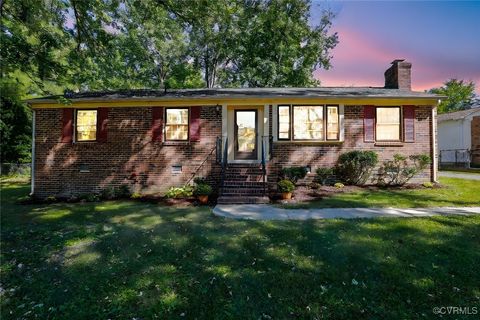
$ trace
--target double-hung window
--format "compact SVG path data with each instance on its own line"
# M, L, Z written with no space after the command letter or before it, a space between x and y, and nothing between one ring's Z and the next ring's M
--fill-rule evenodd
M340 134L339 106L335 105L309 105L305 106L301 105L278 105L278 140L316 141L338 141Z
M97 138L97 110L76 110L76 141L95 141Z
M401 133L401 107L376 107L376 141L400 141Z
M175 141L179 141L188 140L189 126L189 108L166 108L165 115L165 140Z

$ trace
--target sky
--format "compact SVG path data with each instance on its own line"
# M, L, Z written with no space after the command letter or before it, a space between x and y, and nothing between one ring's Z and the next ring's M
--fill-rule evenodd
M480 1L329 1L313 0L311 11L312 24L320 18L323 9L329 9L336 14L330 31L338 33L339 42L332 52L331 69L315 71L314 76L321 81L321 86L384 86L383 73L394 59L404 59L412 63L412 89L419 91L441 86L446 80L453 78L476 82L476 93L480 95Z

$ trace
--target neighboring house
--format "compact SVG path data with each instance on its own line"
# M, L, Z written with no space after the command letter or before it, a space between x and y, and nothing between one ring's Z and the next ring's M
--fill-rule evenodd
M189 183L194 176L204 177L217 186L223 183L221 203L262 202L264 188L274 189L281 169L288 166L307 166L313 174L318 167L333 167L341 153L354 150L372 150L378 153L380 161L391 159L396 152L404 155L429 154L434 160L432 165L413 179L417 182L436 180L435 113L440 96L410 90L410 75L411 63L396 59L385 73L385 87L259 88L170 90L166 91L142 90L107 92L73 93L67 96L52 96L28 101L34 111L34 127L32 193L39 198L53 195L66 197L75 194L99 191L106 187L127 184L139 192L164 192L170 187Z
M454 166L467 167L480 165L480 107L470 109L438 115L438 144L440 153L439 158L440 162L440 166Z

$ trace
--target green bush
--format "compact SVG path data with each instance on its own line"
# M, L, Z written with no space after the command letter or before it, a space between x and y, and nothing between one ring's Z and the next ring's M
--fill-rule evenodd
M371 172L378 162L378 157L377 153L370 151L352 151L340 155L338 162L335 168L335 173L338 178L343 181L347 184L354 185L361 185L365 184L370 176Z
M166 198L187 198L192 196L193 194L193 187L189 185L185 185L187 186L179 187L173 187L169 188L165 195Z
M101 198L107 200L111 200L116 198L117 197L117 193L115 188L113 186L109 186L102 190L101 189L100 196Z
M135 192L131 194L130 198L133 199L140 199L144 196L142 194L138 192Z
M281 179L283 180L287 179L294 183L295 184L300 179L306 178L305 177L307 173L307 167L298 166L296 167L287 167L282 169L281 172Z
M117 190L117 198L128 198L130 197L132 193L130 189L129 185L125 184L122 184Z
M95 202L100 200L100 198L98 194L94 193L86 193L79 196L80 201L81 200L83 200L87 202Z
M421 185L423 185L423 187L428 188L433 188L434 186L435 185L431 182L425 182Z
M430 156L424 154L418 155L413 155L409 157L396 153L393 157L393 160L389 160L385 161L379 171L378 184L383 185L390 185L399 186L405 184L418 173L426 169L431 162Z
M294 183L288 179L284 179L280 181L277 184L279 192L284 193L289 193L294 191L295 187Z
M317 179L321 185L327 185L328 179L331 178L334 173L334 171L332 168L328 168L322 167L324 168L318 168L316 171L316 173Z
M344 184L339 182L338 182L334 184L334 187L338 189L340 189L344 188Z
M201 196L206 195L206 196L210 195L213 191L211 186L205 183L199 183L201 184L197 184L194 190L193 194L196 196Z

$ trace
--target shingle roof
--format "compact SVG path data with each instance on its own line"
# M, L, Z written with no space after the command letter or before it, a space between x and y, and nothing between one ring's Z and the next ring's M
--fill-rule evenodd
M463 110L449 113L441 114L437 117L438 122L452 120L456 120L463 119L471 115L471 114L478 113L480 116L480 108L473 108L471 109Z
M91 92L73 93L65 95L50 96L28 100L29 103L44 102L51 100L56 100L62 97L77 100L113 100L120 99L137 100L142 100L150 98L170 98L174 99L191 98L238 98L257 97L261 98L278 97L305 97L320 98L324 97L365 98L441 98L441 96L429 93L395 89L388 89L381 87L317 87L313 88L233 88L229 89L225 88L195 89L167 90L145 90L141 89Z

